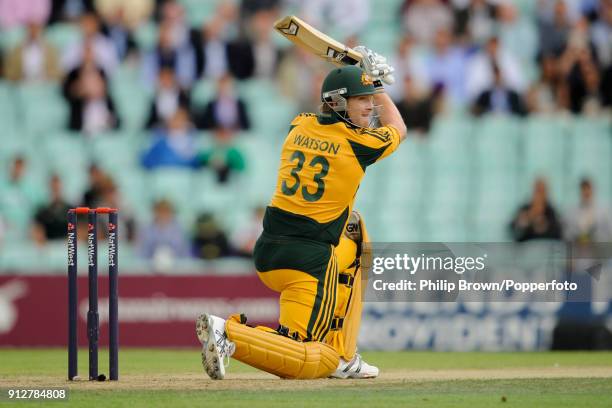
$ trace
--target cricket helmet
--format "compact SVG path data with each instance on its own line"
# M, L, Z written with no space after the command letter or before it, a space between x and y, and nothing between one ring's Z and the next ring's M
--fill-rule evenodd
M321 92L321 98L323 102L339 102L336 97L339 96L345 99L349 97L365 95L371 95L376 93L376 89L372 80L363 69L355 65L349 65L340 68L336 68L327 75L323 82Z

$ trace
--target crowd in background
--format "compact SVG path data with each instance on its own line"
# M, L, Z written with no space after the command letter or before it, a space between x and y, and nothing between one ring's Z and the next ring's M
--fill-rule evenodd
M320 84L329 66L300 49L279 46L273 37L272 23L290 8L316 27L332 27L348 45L360 45L360 36L367 31L373 10L388 3L365 0L265 0L217 1L213 12L198 24L192 24L181 0L0 0L0 29L9 30L22 26L27 30L23 39L0 55L0 79L16 83L49 81L61 83L62 94L69 112L66 128L91 137L124 126L108 82L123 65L137 66L143 86L151 90L148 114L141 128L150 133L150 143L140 156L142 168L183 167L213 172L219 184L231 182L232 174L246 169L245 155L233 144L240 131L252 129L251 106L236 92L236 82L254 78L272 80L285 97L293 100L304 112L318 109ZM396 70L396 83L388 88L409 128L425 137L436 115L459 111L479 116L491 113L511 115L610 115L612 106L612 0L534 0L532 16L524 12L529 3L504 0L407 0L398 3L393 23L399 33L387 43L388 58ZM261 227L261 208L254 209L252 221L233 236L223 230L212 214L200 214L192 231L186 231L176 220L172 201L156 200L151 225L138 225L126 215L127 234L145 258L188 255L208 259L231 255L248 256ZM66 208L76 205L113 206L121 201L115 182L92 163L88 188L80 203L68 203L63 200L61 177L50 174L47 195L27 185L19 185L20 175L28 164L24 157L14 157L0 194L12 200L0 215L0 237L9 222L28 227L35 242L43 245L47 240L63 239ZM580 185L582 202L565 223L546 197L546 180L537 180L532 200L519 210L509 229L517 241L541 237L574 241L612 240L610 213L592 203L593 187L588 179ZM45 38L46 29L58 23L70 23L80 31L78 40L59 50ZM202 105L192 102L192 86L203 77L216 82L215 96ZM137 39L137 31L152 21L158 32L153 46L145 48ZM31 205L34 219L21 219L6 208ZM214 142L205 150L197 145L196 134L208 130Z
M277 81L283 91L301 100L303 109L313 110L318 104L317 89L326 67L299 50L281 48L273 38L272 24L289 5L300 11L302 17L316 26L330 27L346 36L340 39L351 45L359 44L361 33L367 31L372 8L389 6L367 0L313 1L250 0L219 2L213 14L199 25L191 25L181 2L174 0L141 0L126 2L111 0L1 0L0 26L6 30L23 24L27 29L27 37L2 56L4 78L13 81L62 81L65 98L70 107L69 128L89 132L121 126L107 83L121 64L137 64L141 67L143 85L156 90L146 127L167 127L173 112L180 107L188 111L191 125L199 129L219 126L235 130L249 128L248 109L232 91L232 79L267 78ZM388 39L391 63L396 69L397 83L387 90L400 105L409 125L425 129L429 118L443 109L466 107L477 115L492 111L519 115L560 112L591 114L609 113L612 102L612 2L608 0L540 0L533 2L534 15L528 15L511 0L404 0L396 14L398 35ZM44 39L45 29L51 25L66 22L78 25L80 40L59 51ZM219 98L206 106L191 106L190 89L199 78L219 79ZM143 49L135 39L136 31L151 19L157 25L157 39L153 47Z
M490 112L500 112L520 116L532 114L558 114L609 115L612 104L612 3L608 0L542 0L534 1L535 15L530 18L524 15L513 1L459 0L445 2L438 0L406 0L402 8L402 25L405 35L401 41L394 61L403 84L393 94L404 108L408 124L426 130L431 118L447 105L468 106L475 116Z
M530 200L519 208L510 225L511 234L513 239L518 242L522 242L535 239L562 240L579 245L586 245L598 242L612 242L612 219L609 209L601 205L596 199L596 194L592 181L588 179L581 180L578 187L580 199L577 207L571 209L567 214L561 215L549 198L547 182L540 178L534 182L532 196Z

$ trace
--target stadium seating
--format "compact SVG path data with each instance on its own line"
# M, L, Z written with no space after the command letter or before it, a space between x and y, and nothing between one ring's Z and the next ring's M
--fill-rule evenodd
M356 207L363 212L373 233L380 240L504 241L509 239L508 224L517 207L529 197L533 180L540 175L549 181L552 202L564 209L576 203L578 181L585 176L593 178L600 201L609 202L612 196L610 124L608 120L532 117L522 121L506 117L490 116L475 120L459 115L438 117L426 139L413 135L400 148L394 157L370 167L359 191ZM139 168L138 157L147 143L147 134L141 131L149 101L149 95L138 80L138 72L123 66L113 79L112 88L124 125L123 130L101 134L91 138L65 131L66 110L57 85L40 84L15 86L0 82L0 103L4 128L0 136L3 148L0 154L0 163L5 170L16 153L23 153L29 160L30 178L44 191L49 173L61 174L67 199L77 200L86 188L88 164L94 162L114 176L127 206L139 209L137 219L150 219L150 206L155 199L168 198L176 205L179 218L187 228L199 212L211 210L230 231L249 218L253 207L267 203L274 188L280 148L295 107L290 103L278 103L279 93L268 81L247 81L236 86L250 107L254 129L236 136L237 147L245 154L248 169L228 185L219 185L211 172L169 169L148 173ZM194 100L204 103L214 94L214 82L200 80L193 90ZM211 143L207 132L198 138L202 148Z
M110 91L116 106L117 112L123 128L137 130L143 128L149 112L152 91L145 88L137 68L128 66L122 66L112 77L110 83Z
M213 80L209 79L200 79L195 82L191 92L192 104L199 106L204 107L208 101L209 101L214 97L215 91L215 84Z
M73 44L79 40L81 35L78 27L72 24L66 23L58 23L51 26L46 30L45 35L46 39L58 50L64 50L68 45Z
M489 114L476 119L459 109L436 118L427 136L410 135L394 156L367 169L367 174L358 191L355 207L363 213L372 236L378 241L504 241L510 240L508 225L519 205L529 198L534 180L541 176L548 180L551 202L563 212L577 203L579 179L587 176L594 181L598 201L612 203L612 125L609 118L530 116L524 119ZM143 82L141 67L126 61L110 78L110 88L121 122L121 129L90 137L66 131L68 108L57 83L15 84L0 80L0 188L14 156L22 153L28 160L28 181L44 197L49 174L56 173L62 177L66 198L76 203L86 189L88 165L96 163L113 177L121 193L123 203L141 224L151 219L151 206L156 199L167 198L175 205L179 221L189 230L198 214L211 211L227 230L234 231L247 221L255 207L267 204L275 187L281 145L287 134L289 122L297 112L296 102L283 97L272 81L254 79L236 82L236 90L246 103L253 129L236 135L236 146L245 155L246 171L234 176L228 184L220 185L211 169L161 169L150 172L141 169L138 159L150 140L143 129L152 97L152 86ZM388 38L398 38L400 0L378 0L370 4L371 23L361 34L360 41L380 53L391 55L397 44ZM532 59L537 42L534 20L536 1L516 0L515 4L522 14L522 20L511 30L500 30L500 38L525 65L527 80L533 79L537 73ZM27 230L18 237L11 231L0 255L0 267L35 267L41 252L28 241ZM179 0L185 7L187 20L196 28L222 1ZM46 38L60 50L79 37L77 25L58 23L46 30ZM190 91L194 106L204 106L216 93L216 82L211 79L198 79ZM136 29L135 39L142 51L154 48L159 30L154 22L148 22ZM3 30L0 36L0 49L7 51L24 38L24 28ZM34 208L13 206L9 215L26 224ZM64 248L52 246L49 250L53 265L64 266ZM134 248L124 244L122 258L136 266ZM198 132L198 143L202 149L211 145L210 132ZM279 36L272 37L282 47L290 46Z
M179 0L185 8L185 14L187 19L191 25L197 27L201 26L202 22L210 20L210 16L213 16L216 8L220 1L210 0L205 1L197 0Z
M529 194L534 180L538 177L545 177L548 182L550 195L553 202L559 202L564 198L567 174L566 170L567 160L569 131L567 122L544 117L534 117L525 123L524 132L522 136L522 149L521 182L519 194L525 196Z
M578 184L581 178L587 177L593 180L599 199L608 203L612 200L612 164L610 159L612 155L612 125L609 118L576 118L571 125L571 136L569 142L569 161L568 193L573 196L578 196Z
M59 84L34 83L32 84L22 84L16 88L16 102L19 108L18 112L21 116L17 118L21 123L22 129L34 136L38 137L49 131L64 129L67 124L68 118L68 107L62 97Z

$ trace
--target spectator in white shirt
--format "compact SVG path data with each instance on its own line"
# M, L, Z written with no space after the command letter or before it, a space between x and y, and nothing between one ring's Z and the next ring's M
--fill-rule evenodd
M568 213L566 221L566 240L573 243L586 244L596 242L608 242L612 241L612 218L610 209L604 207L597 204L594 197L594 189L592 183L589 179L583 179L580 183L580 205Z
M91 13L82 15L80 22L80 26L82 38L78 42L68 46L64 52L62 59L62 65L65 71L69 71L80 65L83 60L86 44L92 47L95 63L105 71L106 75L111 76L119 65L119 61L118 54L112 41L100 32L100 24L98 18L95 14Z
M310 0L303 2L303 6L301 14L306 22L316 27L334 27L337 33L341 33L346 37L339 39L342 41L353 35L358 34L364 30L368 22L370 14L370 0L345 0L341 1L333 0Z
M405 3L403 17L403 26L406 32L415 37L418 43L428 45L432 45L437 37L437 33L441 30L447 30L449 31L453 29L453 17L449 7L439 0L407 0Z
M518 60L509 52L502 48L497 37L492 37L487 42L483 50L470 59L467 68L465 81L467 94L471 101L485 90L493 87L495 78L492 66L496 65L499 68L503 81L508 88L518 93L522 93L526 90L527 84L524 73Z

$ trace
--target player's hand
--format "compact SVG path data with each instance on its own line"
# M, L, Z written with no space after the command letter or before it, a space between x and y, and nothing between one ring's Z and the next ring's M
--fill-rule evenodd
M386 58L379 54L364 46L358 46L353 49L360 53L363 57L360 65L372 79L379 79L390 85L394 83L394 78L392 74L394 72L394 68L388 64Z

